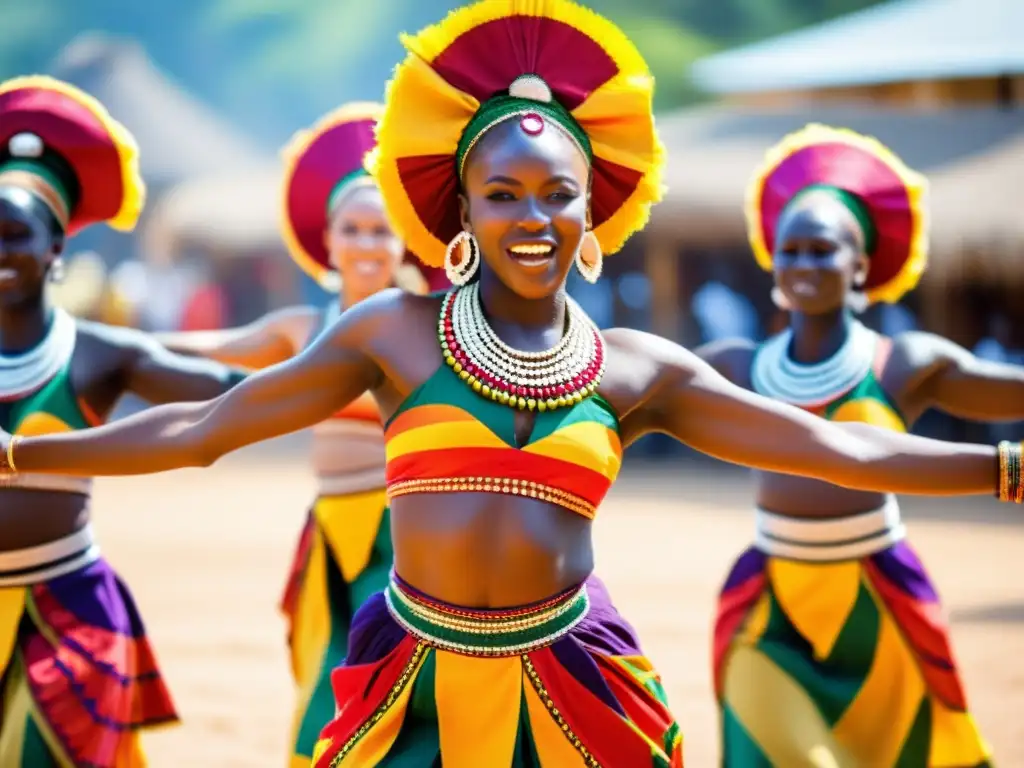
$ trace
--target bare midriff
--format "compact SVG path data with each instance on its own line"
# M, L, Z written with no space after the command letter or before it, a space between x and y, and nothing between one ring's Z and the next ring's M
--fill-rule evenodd
M882 493L852 490L810 478L758 472L756 476L756 503L759 508L779 515L796 518L828 518L841 517L879 509L885 503L886 495Z
M377 469L383 479L385 462L385 446L382 427L378 424L363 421L333 420L313 428L312 461L315 474L319 477L328 477L350 475L366 475Z
M439 600L464 607L499 608L519 606L543 600L584 581L593 569L591 520L547 502L491 493L460 492L403 496L393 499L391 520L396 572L415 588Z
M75 532L87 524L90 518L90 498L85 495L62 491L34 490L15 488L0 488L0 553L36 546L58 540Z

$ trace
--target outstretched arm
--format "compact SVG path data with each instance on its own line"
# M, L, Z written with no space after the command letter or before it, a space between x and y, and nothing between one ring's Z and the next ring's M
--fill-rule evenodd
M910 389L925 407L934 407L956 417L985 422L1014 421L1024 419L1024 367L980 359L953 342L936 335L922 332L910 332L897 337L894 353L905 359L913 371Z
M708 364L675 344L643 333L631 346L641 346L644 355L655 359L660 378L644 408L651 412L643 422L705 453L730 462L762 470L810 477L853 489L926 495L966 495L995 493L997 485L997 456L995 447L955 444L893 432L861 424L835 424L786 404L767 399L730 383Z
M154 404L207 400L219 396L244 379L246 374L243 370L230 368L218 362L175 354L161 345L150 335L134 329L82 322L82 328L98 346L104 355L113 354L116 360L116 387L118 396L128 391Z
M307 338L316 319L316 311L310 307L289 307L271 313L252 323L238 328L210 331L181 332L156 334L155 338L165 347L179 353L213 359L229 365L235 365L253 369L259 369L282 362L296 354L300 346L296 341Z
M12 452L16 471L48 472L90 476L146 474L179 468L211 465L220 457L243 446L305 428L330 416L367 390L376 387L383 376L377 364L365 350L364 342L386 307L379 301L356 306L303 353L284 363L261 371L214 400L158 406L102 427L75 432L19 439ZM6 449L8 436L4 435L1 448Z

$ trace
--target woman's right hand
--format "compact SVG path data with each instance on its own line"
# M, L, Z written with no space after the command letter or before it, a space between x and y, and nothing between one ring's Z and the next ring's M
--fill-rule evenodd
M146 474L186 467L206 466L240 447L306 428L326 419L367 390L376 388L383 376L375 360L363 350L369 347L371 330L381 317L395 311L397 297L390 291L371 298L348 311L301 354L289 360L256 373L215 400L158 406L98 428L20 439L15 448L16 470L85 476Z

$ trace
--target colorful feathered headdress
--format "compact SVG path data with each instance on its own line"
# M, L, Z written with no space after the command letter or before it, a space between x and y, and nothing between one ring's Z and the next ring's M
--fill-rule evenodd
M355 189L364 184L374 184L364 167L365 156L375 145L374 131L383 108L379 103L357 102L344 105L325 116L309 129L298 132L283 150L285 169L282 193L282 233L288 251L297 264L316 281L327 288L332 282L333 271L324 237L332 211Z
M594 233L605 255L618 251L631 234L645 226L652 205L660 200L664 150L656 133L652 111L653 80L642 57L621 30L597 14L569 0L485 0L452 12L443 22L401 40L409 52L388 87L385 111L377 130L378 145L367 164L383 191L391 222L417 257L430 266L442 266L447 245L461 230L458 203L461 165L476 139L497 121L517 116L529 131L529 120L554 120L587 155L592 167L591 212Z
M138 169L138 150L134 139L125 127L112 118L96 99L71 85L46 76L26 76L0 83L0 184L26 187L44 201L67 234L72 235L94 223L106 223L116 230L129 231L134 228L143 208L146 190Z
M777 226L783 211L801 193L812 188L824 189L830 192L851 211L863 227L870 264L864 290L870 302L894 303L916 286L928 261L928 227L926 205L927 182L924 177L908 168L895 154L876 140L845 129L812 124L784 138L767 152L763 165L754 174L747 190L746 213L749 240L758 264L767 271L771 271Z

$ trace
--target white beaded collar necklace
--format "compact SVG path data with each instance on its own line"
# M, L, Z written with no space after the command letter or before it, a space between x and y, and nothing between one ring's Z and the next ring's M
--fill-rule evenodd
M74 350L77 332L76 320L63 309L55 308L50 326L42 340L32 349L25 353L13 355L0 354L0 400L15 400L26 396L38 390L60 372L69 361Z
M792 329L787 329L763 344L755 356L751 371L752 384L755 391L765 396L805 408L823 406L854 388L868 375L873 365L877 335L857 320L852 320L846 340L836 353L824 361L808 365L795 362L789 355L793 334Z

